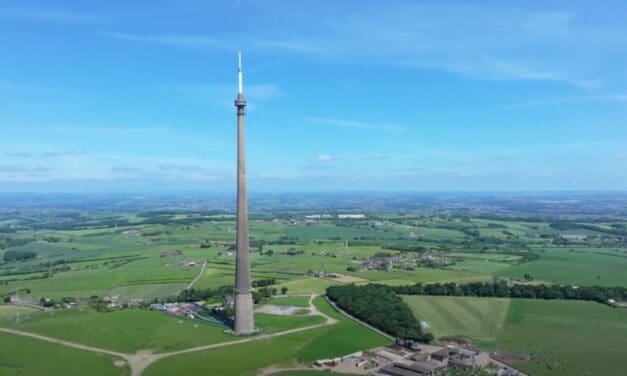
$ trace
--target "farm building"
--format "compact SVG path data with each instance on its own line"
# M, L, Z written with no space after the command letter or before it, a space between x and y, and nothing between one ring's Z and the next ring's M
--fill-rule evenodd
M396 376L431 376L440 375L445 368L444 366L422 361L417 361L410 363L401 361L399 362L395 362L391 365L388 365L380 369L379 373L383 375Z

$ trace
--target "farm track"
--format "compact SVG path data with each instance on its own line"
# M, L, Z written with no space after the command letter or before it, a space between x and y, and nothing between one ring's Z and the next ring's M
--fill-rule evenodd
M28 337L60 345L97 353L110 355L125 360L130 367L132 376L140 376L146 368L158 361L173 356L234 345L261 340L265 340L300 332L313 329L324 326L337 324L337 320L325 314L317 309L312 301L319 295L311 294L309 302L309 308L312 315L318 315L327 319L324 323L297 328L275 333L249 337L237 340L208 345L203 345L176 351L152 354L152 352L141 350L134 354L123 353L60 339L23 331L6 328L0 328L1 332Z
M203 276L206 268L207 262L208 261L204 261L200 271L197 277L192 280L187 286L186 289L188 289L192 288L195 283Z

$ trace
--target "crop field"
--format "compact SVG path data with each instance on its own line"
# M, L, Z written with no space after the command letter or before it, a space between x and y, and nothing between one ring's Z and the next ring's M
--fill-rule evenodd
M2 333L0 333L0 375L7 376L30 376L53 375L83 376L87 373L96 375L109 376L125 376L130 375L130 369L124 362L116 364L122 360L106 355L102 355L62 346L25 337Z
M484 298L462 297L414 296L404 296L403 298L408 304L418 319L427 321L431 328L432 332L436 338L450 336L470 338L481 341L495 341L502 327L510 304L510 298Z

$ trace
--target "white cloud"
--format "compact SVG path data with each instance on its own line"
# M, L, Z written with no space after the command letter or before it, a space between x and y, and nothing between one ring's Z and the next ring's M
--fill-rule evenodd
M366 130L377 131L396 134L402 133L404 131L404 127L398 124L376 123L342 119L335 118L315 117L307 117L302 120L310 123L347 128Z
M315 157L315 160L325 162L331 161L335 161L337 159L332 156L328 154L322 154Z

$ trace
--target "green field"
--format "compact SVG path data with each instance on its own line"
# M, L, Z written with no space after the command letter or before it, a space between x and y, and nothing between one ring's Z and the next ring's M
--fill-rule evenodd
M532 356L532 362L517 365L525 371L535 375L626 375L627 371L620 360L624 358L627 334L627 310L614 308L593 302L525 300L512 300L505 322L497 340L497 350L504 353L511 352ZM553 368L547 368L552 364Z
M7 301L18 290L20 298L38 305L40 298L57 299L68 297L76 298L81 308L57 309L50 313L0 304L0 325L132 354L141 350L164 352L202 345L224 343L238 339L223 332L225 327L172 317L162 313L129 309L100 314L87 306L100 297L119 296L118 302L172 298L199 275L203 261L208 265L193 287L197 290L231 286L234 281L235 220L232 214L200 211L125 213L102 210L25 210L18 212L0 212L0 296ZM300 210L282 212L252 213L250 223L252 280L274 279L273 289L288 288L287 294L325 293L325 288L352 280L314 277L316 271L333 272L350 277L357 284L407 285L450 282L465 283L503 278L511 282L531 274L532 282L582 285L627 286L627 247L624 220L563 221L549 218L491 218L421 210L367 211L365 220L340 220L333 217L310 220ZM418 318L428 322L437 338L456 336L471 338L478 346L520 353L541 351L585 370L598 375L600 362L610 362L610 355L618 358L614 349L625 347L624 311L610 309L597 303L510 300L491 298L411 296L405 298ZM178 356L155 363L146 374L198 373L224 375L252 374L257 368L337 356L386 344L390 341L335 312L322 298L316 298L315 305L340 321L335 325L315 328L285 336ZM264 335L324 323L320 316L308 316L304 310L293 317L256 313L256 322ZM43 367L9 363L0 353L0 374L42 374ZM309 297L287 297L270 299L259 303L308 307ZM112 366L109 358L97 356L90 373L129 372ZM7 251L35 252L36 257L20 261L2 260ZM542 374L546 358L523 365L534 374ZM232 352L241 350L252 355L250 362L240 362ZM397 259L386 266L370 266L378 258ZM14 317L18 308L22 317L20 324L6 318ZM224 296L213 296L207 303L221 302ZM195 266L181 266L181 261L195 260ZM596 353L610 345L607 356ZM566 234L588 236L584 238L562 236ZM85 362L93 356L85 353Z
M39 310L34 308L22 306L10 305L0 305L0 319L2 318L14 316L18 314L23 315L27 315L39 312Z
M268 304L283 305L299 307L309 307L309 303L310 297L308 296L289 296L287 297L281 297L275 298L269 301Z
M500 271L496 274L508 277L522 277L527 272L535 279L555 283L565 284L586 285L627 286L627 256L617 253L613 257L608 250L598 249L590 250L586 249L579 252L573 252L563 248L550 248L540 254L540 259Z
M211 350L195 352L165 359L153 364L143 372L145 376L170 376L174 374L189 375L204 375L227 376L254 374L256 370L275 364L286 366L295 365L296 359L293 354L322 333L326 331L326 328L317 328L266 340L254 341L248 343L224 347Z
M164 359L150 366L144 374L149 376L156 375L170 375L174 373L178 373L194 375L199 374L208 374L222 376L253 374L255 370L273 365L279 365L288 367L295 364L299 360L307 361L344 355L360 350L367 349L390 343L389 340L338 313L323 298L319 297L313 302L321 311L339 320L335 325L316 328L267 340L261 340L248 343L229 346L207 351L201 351ZM245 361L242 361L242 354L246 354Z
M224 327L204 324L200 321L176 318L159 312L132 309L101 313L88 309L82 310L72 309L49 313L42 313L25 318L18 324L7 321L0 321L0 325L94 346L129 353L134 353L141 350L149 350L155 352L165 352L202 345L236 340L238 338L224 333ZM265 314L255 314L258 327L269 333L321 323L325 320L318 316L281 316Z
M150 301L156 298L163 298L175 295L175 293L185 288L187 284L169 284L166 283L162 284L133 285L116 287L105 294L108 296L119 296L118 302L127 302L136 299L141 299Z
M297 353L298 358L305 361L309 361L346 355L360 350L372 348L390 343L390 340L376 333L356 322L347 318L338 312L322 297L318 297L314 299L314 305L322 312L338 320L338 323L326 329L326 331L303 347Z
M233 340L233 337L223 333L224 327L212 326L189 320L175 318L159 312L132 309L101 313L88 309L80 310L74 309L44 313L32 316L18 324L10 323L6 320L0 321L0 325L7 326L17 329L94 346L127 353L134 353L140 350L151 350L155 352L169 351L194 346Z
M130 368L123 363L117 367L113 362L121 360L107 355L97 354L20 336L3 333L0 333L0 376L31 376L54 375L82 376L87 374L103 376L123 376L130 375Z
M503 325L510 303L510 299L500 298L447 297L427 296L404 296L403 298L410 307L417 318L428 322L435 337L458 336L483 341L492 341L496 339Z

